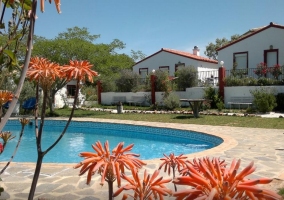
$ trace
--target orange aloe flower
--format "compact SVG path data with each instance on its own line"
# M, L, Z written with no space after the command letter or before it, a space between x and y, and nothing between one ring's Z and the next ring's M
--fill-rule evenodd
M61 13L60 7L61 3L60 5L60 0L54 0L55 5L58 13ZM40 4L41 12L44 12L44 1L46 0L41 0ZM49 0L50 5L52 2L52 0Z
M125 200L129 197L131 197L134 199L146 200L151 199L157 199L164 200L164 196L172 195L172 191L169 189L163 184L168 183L172 180L170 179L164 179L163 181L163 177L161 177L157 178L159 174L160 171L158 170L155 171L152 176L151 176L147 174L147 170L144 171L144 176L143 180L140 180L137 170L131 170L132 174L132 177L127 176L124 174L122 174L122 178L128 182L126 185L118 189L113 195L113 197L115 197L119 195L123 190L132 190L134 191L134 195L126 194L127 193L124 194L122 199Z
M13 96L12 92L5 90L0 90L0 106L4 105L6 102L11 101L12 101L13 97Z
M85 159L75 166L74 165L74 169L82 167L81 168L79 175L82 175L88 171L87 180L87 184L89 184L93 175L97 172L101 175L101 185L103 185L105 181L112 184L116 179L119 188L121 184L121 180L120 175L125 172L125 168L136 170L147 164L138 159L140 155L128 152L131 151L134 144L132 144L124 148L123 149L124 142L119 143L110 153L108 140L105 143L103 147L99 140L92 146L96 153L88 152L83 152L78 155Z
M62 73L63 75L61 68L58 64L51 62L47 59L43 58L35 57L30 59L29 67L27 73L27 78L29 78L31 80L37 81L42 88L47 90L55 81L57 77L58 78L62 77Z
M93 76L97 76L99 74L95 71L91 70L91 67L94 66L87 61L79 61L75 60L75 61L70 60L70 61L69 65L67 65L63 66L65 72L68 80L76 79L77 80L84 82L87 80L92 83L93 83Z
M186 167L186 160L184 159L188 158L182 154L178 155L180 156L175 156L174 153L172 153L168 156L164 154L164 158L159 159L163 161L161 165L159 166L159 170L164 167L164 172L168 172L168 175L170 175L172 169L173 174L173 178L175 178L175 170L181 171L182 168ZM176 185L174 185L175 189L176 192L177 190Z
M60 7L61 3L60 5L60 0L54 0L55 5L58 13L61 13ZM44 1L46 0L41 0L40 5L41 12L44 12ZM16 1L14 0L9 0L9 3L12 4ZM53 0L48 0L51 5L52 1ZM25 1L26 0L20 0L21 3Z
M186 169L189 170L188 176L184 176L175 178L172 182L178 185L188 185L192 187L192 188L179 191L174 193L173 196L180 200L187 199L201 199L224 200L237 199L242 200L253 199L278 200L283 198L275 192L264 189L257 187L257 184L266 184L271 183L272 179L265 178L261 178L253 180L246 178L249 175L254 172L256 168L252 162L246 167L238 174L237 173L240 166L240 160L233 160L229 168L225 168L223 164L219 162L217 158L213 158L211 162L202 162L205 160L209 161L209 158L204 159L200 159L198 163L196 160L196 166L189 164Z

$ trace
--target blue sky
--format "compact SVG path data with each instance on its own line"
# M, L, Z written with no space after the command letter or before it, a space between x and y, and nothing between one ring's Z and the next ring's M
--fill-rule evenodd
M54 3L50 4L45 0L45 12L41 14L38 8L35 34L41 36L51 39L70 28L76 26L81 27L86 27L91 34L99 34L101 37L94 42L99 43L110 43L114 39L118 39L124 42L127 47L119 52L129 54L131 50L140 50L148 56L158 51L162 48L168 48L191 52L195 45L200 48L200 53L204 56L205 47L217 38L225 37L229 39L231 35L238 34L242 34L250 29L267 25L271 22L284 25L284 16L283 12L284 4L284 0L176 0L76 0L61 0L61 14L57 14Z

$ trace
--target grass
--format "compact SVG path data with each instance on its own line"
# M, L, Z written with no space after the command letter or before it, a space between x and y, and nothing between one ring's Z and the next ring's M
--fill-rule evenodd
M195 118L190 114L151 114L131 113L117 114L113 114L109 112L95 111L90 111L88 110L76 109L73 117L101 118L111 119L142 121L160 122L169 123L194 124L207 125L221 126L244 127L255 128L284 129L283 118L272 118L250 117L225 116L204 115L200 115L200 118ZM68 109L56 109L57 114L62 117L68 117L70 113L71 109L67 108ZM143 107L139 108L142 109Z

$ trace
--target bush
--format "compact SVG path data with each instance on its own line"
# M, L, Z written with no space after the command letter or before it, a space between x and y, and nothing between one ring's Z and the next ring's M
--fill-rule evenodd
M160 70L156 70L155 72L156 80L155 85L156 83L156 91L160 91L165 93L164 96L165 97L167 97L171 90L172 90L171 87L171 83L169 77L169 75L167 71Z
M261 89L256 89L249 92L253 95L254 99L254 102L253 102L256 107L256 109L260 112L264 113L269 112L273 110L273 108L277 106L276 101L276 99L272 91L266 90L263 88L259 88Z
M97 99L97 90L95 86L89 85L91 86L83 86L81 90L82 91L80 92L86 96L86 101L96 101Z
M219 111L219 107L222 110L224 106L224 103L223 106L219 103L221 102L223 103L222 99L213 87L209 86L204 89L204 98L210 100L211 104L211 108L216 109L217 107Z
M168 110L174 110L176 108L180 107L180 103L179 96L173 93L171 93L166 97L165 97L164 101L163 101L165 109Z
M122 92L131 92L136 89L139 85L139 74L136 73L131 70L127 69L123 69L120 73L120 74L119 78L114 82L116 82L117 90L117 91Z
M103 75L99 77L100 82L101 80L102 86L102 91L105 92L112 92L116 91L116 87L114 79L115 79L115 77L109 76L103 76Z
M176 77L178 77L178 79L176 79L176 85L178 90L180 91L184 91L187 89L185 88L196 87L198 84L198 73L195 67L194 66L191 66L187 67L179 68L175 74Z

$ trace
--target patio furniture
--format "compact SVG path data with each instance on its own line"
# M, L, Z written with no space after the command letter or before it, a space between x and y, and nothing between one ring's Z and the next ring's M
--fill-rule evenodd
M197 118L199 117L199 112L201 107L203 103L204 102L209 100L206 99L180 99L181 102L188 102L192 109L194 117Z
M127 101L128 104L129 102L129 107L132 103L133 104L136 106L136 104L139 104L140 106L144 103L145 99L145 97L143 96L132 96L130 101Z
M247 105L249 109L250 104L251 106L253 102L253 97L243 96L232 96L229 102L227 103L230 105L230 109L231 109L231 105L235 104L238 105L239 105L239 110L240 108L240 106L243 105Z
M116 105L121 102L121 103L125 103L126 101L126 97L124 96L114 96L112 102L111 103L112 105Z
M24 102L22 106L23 110L24 108L24 112L25 114L27 110L34 110L36 105L36 99L37 98L34 97L30 98L25 101Z
M13 117L14 116L18 116L19 114L19 109L20 105L19 107L19 102L18 102L15 107L13 111L12 112ZM9 102L6 102L2 107L5 114L7 112L5 110L9 109L9 107L11 102L7 101Z

